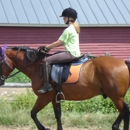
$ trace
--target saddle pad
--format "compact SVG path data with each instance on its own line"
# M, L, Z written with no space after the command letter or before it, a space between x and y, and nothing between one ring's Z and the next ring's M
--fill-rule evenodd
M82 64L78 65L74 66L76 65L73 66L73 64L70 69L70 73L72 73L68 75L68 77L67 81L62 84L69 83L74 83L78 81L79 77L80 67L81 69Z
M88 58L84 57L79 60L75 62L72 62L72 65L78 65L82 64L88 60Z

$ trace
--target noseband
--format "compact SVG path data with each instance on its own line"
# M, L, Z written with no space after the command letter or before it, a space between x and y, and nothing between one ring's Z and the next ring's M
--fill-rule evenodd
M9 75L8 77L4 75L3 74L2 66L4 62L12 71L14 69L12 68L11 67L6 60L6 59L3 58L0 62L0 86L3 85L4 85L6 79L10 77Z
M4 85L5 79L6 81L6 76L4 74L3 76L2 65L4 61L2 60L0 63L0 85Z

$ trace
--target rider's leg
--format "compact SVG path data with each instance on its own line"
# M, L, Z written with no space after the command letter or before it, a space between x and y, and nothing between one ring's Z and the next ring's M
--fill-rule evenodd
M49 81L50 80L49 75L50 77L51 64L60 63L66 63L71 61L75 59L75 57L74 56L69 53L71 52L65 52L67 51L59 53L53 55L46 58L45 57L44 64L44 83L43 87L39 90L38 89L38 93L44 93L48 91L51 91L53 89Z
M43 87L39 90L38 89L38 93L44 93L48 91L52 91L53 89L50 83L50 79L49 75L50 75L51 66L48 62L44 62L43 69L44 67L44 83Z

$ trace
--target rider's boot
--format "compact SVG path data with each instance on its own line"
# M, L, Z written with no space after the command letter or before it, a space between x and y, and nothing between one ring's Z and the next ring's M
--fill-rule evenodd
M44 83L43 87L39 90L38 89L38 93L44 93L48 91L52 91L53 89L50 83L50 78L49 78L51 67L52 66L48 63L46 62L45 61L43 65L44 71Z

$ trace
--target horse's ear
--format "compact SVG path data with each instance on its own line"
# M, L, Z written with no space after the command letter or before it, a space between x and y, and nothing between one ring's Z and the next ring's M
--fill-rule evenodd
M4 53L7 47L7 44L4 44L3 50L3 54Z
M2 54L2 47L0 47L0 57Z
M2 47L0 47L0 51L2 51Z
M3 48L3 50L1 46L0 49L0 57L4 57L5 49L6 51L7 45L5 43Z

